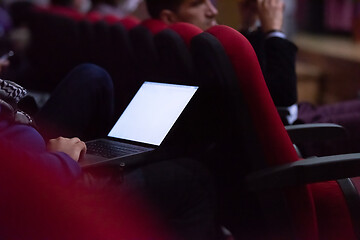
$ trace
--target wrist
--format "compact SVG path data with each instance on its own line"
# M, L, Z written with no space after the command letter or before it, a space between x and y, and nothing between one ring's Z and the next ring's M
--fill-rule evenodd
M267 35L274 33L280 32L278 33L283 33L283 31L276 29L270 29L268 30L263 30L264 34Z
M261 25L261 24L260 20L255 20L257 21L253 21L251 24L247 25L243 25L240 27L240 31L243 32L252 32L258 29Z
M282 22L278 21L272 22L274 21L267 21L263 20L262 22L261 20L262 26L262 28L265 34L266 33L272 31L277 31L281 32L282 30Z
M274 30L272 31L270 31L265 34L266 39L275 37L280 38L286 39L286 37L285 33L281 32L283 31Z

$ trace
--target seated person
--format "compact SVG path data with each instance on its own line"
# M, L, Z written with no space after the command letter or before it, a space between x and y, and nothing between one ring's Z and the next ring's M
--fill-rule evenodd
M342 139L332 143L320 143L313 146L303 146L303 152L304 156L316 155L318 156L356 152L360 152L360 130L359 126L360 114L360 100L355 100L317 107L307 103L297 103L297 96L295 63L296 59L297 48L291 41L287 40L285 35L282 31L284 8L285 6L283 0L244 0L239 2L240 15L243 17L241 31L248 39L252 45L256 53L264 75L265 80L275 104L283 112L287 112L287 116L282 116L284 123L291 124L295 122L302 123L334 123L342 125L348 130L349 136L346 140ZM217 10L210 0L195 1L191 0L146 0L149 13L153 18L160 19L169 24L181 21L191 23L205 30L217 24L216 22Z
M283 5L270 8L268 5L265 5L266 0L262 2L261 12L259 9L259 15L262 21L265 22L263 29L259 30L253 26L257 19L258 15L256 1L244 1L240 2L240 7L243 19L242 21L243 25L242 30L243 34L249 39L257 54L269 88L276 106L281 107L288 107L296 104L296 78L294 65L297 48L293 43L285 39L285 35L281 32L282 22L282 15L274 11L283 11ZM147 0L148 11L152 17L160 19L169 24L181 21L191 23L205 30L217 24L216 19L218 12L216 8L210 0L197 1L193 4L194 1L188 0L171 1L151 0ZM270 57L280 61L270 61L276 66L267 66L264 57ZM264 45L263 40L267 34L266 39L268 43ZM280 45L280 49L275 49L273 45L277 46ZM273 20L272 15L277 16ZM278 69L282 69L281 73ZM251 34L249 29L252 30ZM275 44L271 43L275 41Z
M210 0L202 0L198 1L190 0L146 0L146 4L149 14L152 18L159 19L163 21L168 24L179 22L188 22L193 24L204 30L205 30L217 24L216 17L218 13L217 9L215 7Z
M349 153L352 152L360 152L359 124L360 114L360 100L356 100L340 102L335 104L330 104L317 107L305 102L297 103L296 73L295 67L297 48L291 41L287 40L285 34L281 31L283 23L285 6L283 0L269 1L265 0L261 1L255 1L245 0L239 3L240 14L243 20L242 32L249 40L255 50L262 68L267 85L276 106L283 110L288 110L289 114L284 122L288 124L297 123L335 123L344 126L348 131L348 137L346 140L342 139L321 143L307 143L301 148L304 156L309 156L314 155L318 156Z
M67 239L76 237L77 239L98 238L112 239L130 235L133 239L147 239L152 236L156 239L214 239L216 235L213 204L214 198L211 183L205 169L198 162L187 159L179 159L153 163L134 169L124 169L117 167L83 170L76 163L86 151L86 144L74 136L93 138L102 136L108 131L109 123L113 123L112 115L113 97L112 82L109 76L103 69L91 64L83 64L75 69L62 81L46 104L35 116L38 128L49 139L48 143L35 128L34 120L30 116L18 109L18 104L26 94L26 90L13 82L1 80L0 85L0 146L3 164L0 172L2 196L0 202L0 208L3 214L0 218L0 235L10 239Z
M283 116L283 121L291 124L297 119L297 93L295 65L297 47L290 41L286 37L282 31L283 21L284 2L282 0L270 1L251 1L245 0L239 2L239 9L242 20L241 32L249 41L252 45L258 57L264 76L266 82L274 102L278 109L288 111L287 120Z

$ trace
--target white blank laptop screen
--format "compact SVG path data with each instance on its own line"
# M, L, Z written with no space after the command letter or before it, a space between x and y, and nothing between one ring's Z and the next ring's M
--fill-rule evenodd
M149 82L145 82L141 87L114 126L108 135L110 137L118 138L140 142L156 145L160 145L169 131L196 91L199 88L195 86L189 86L170 84Z

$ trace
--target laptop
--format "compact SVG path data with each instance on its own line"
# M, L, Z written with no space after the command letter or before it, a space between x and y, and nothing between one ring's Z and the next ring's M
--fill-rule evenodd
M119 164L123 166L134 164L143 160L149 154L158 148L162 143L196 92L198 88L197 86L192 86L152 82L144 82L127 107L108 134L106 138L98 139L86 142L87 148L87 152L83 158L79 161L80 167L87 167L108 164Z

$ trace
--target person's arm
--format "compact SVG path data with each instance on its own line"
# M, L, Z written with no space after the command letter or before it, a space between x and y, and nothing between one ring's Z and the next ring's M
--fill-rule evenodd
M35 153L27 149L21 149L16 143L9 141L5 139L0 139L0 148L2 165L7 164L5 165L11 168L14 167L18 169L18 174L24 174L24 171L28 172L32 172L34 174L39 173L47 173L48 177L54 178L58 182L64 184L68 184L74 182L81 174L81 170L78 164L70 157L66 154L62 152L53 152L53 153L45 151L41 153Z
M258 0L257 3L258 14L261 21L261 28L265 35L264 52L265 60L265 65L263 71L269 90L276 106L281 107L287 107L297 103L296 73L295 66L297 48L293 43L286 39L285 35L282 31L284 8L284 4L283 0Z
M264 76L268 87L273 99L276 106L280 107L284 107L292 105L297 102L297 79L295 65L296 59L297 47L291 42L289 40L277 37L272 37L265 40L264 48L265 64L263 71Z
M47 150L50 152L61 152L65 153L73 159L73 160L78 161L86 152L86 144L78 138L77 137L73 138L69 138L59 137L55 139L50 139L48 143L47 144Z
M287 121L290 123L297 119L297 82L295 66L297 48L291 41L287 40L285 34L281 31L282 27L283 19L284 4L282 0L246 0L252 2L253 6L256 2L256 15L261 22L261 27L254 31L248 31L242 32L248 39L252 45L257 55L266 82L275 105L282 110L288 112L290 117Z
M51 175L57 178L59 182L69 183L75 180L81 173L81 169L75 160L78 160L70 157L71 155L75 158L81 154L85 149L81 147L83 143L77 143L75 147L68 146L66 142L71 140L62 139L59 144L55 144L49 149L53 152L48 151L45 142L38 132L33 128L29 126L20 124L9 124L5 121L0 121L0 150L1 160L6 162L10 161L14 164L24 165L29 165L30 167L29 171L36 169L43 169Z
M240 18L240 32L244 33L255 30L257 27L258 14L257 11L257 4L256 0L242 0L238 2L238 6Z
M262 28L265 34L275 31L280 31L282 30L283 20L284 8L285 6L283 0L257 0L257 9Z
M240 17L240 31L244 32L253 31L261 24L262 29L265 33L282 30L283 21L284 3L282 0L241 0L238 5Z

